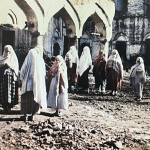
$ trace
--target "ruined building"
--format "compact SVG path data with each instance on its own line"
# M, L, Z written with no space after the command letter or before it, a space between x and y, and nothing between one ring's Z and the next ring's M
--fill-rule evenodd
M83 45L87 45L90 47L91 51L92 58L96 57L100 49L104 49L107 55L108 53L109 45L109 41L111 41L112 35L112 25L113 19L115 12L115 4L113 0L50 0L6 0L2 2L1 0L2 6L1 4L0 13L0 54L2 54L4 46L8 44L12 45L18 56L22 61L24 57L23 53L27 53L30 48L38 44L43 46L43 51L50 55L56 55L61 54L63 57L71 45L75 45L79 52L79 56L81 53Z
M110 49L111 51L114 47L118 50L120 54L123 59L132 59L132 57L142 55L140 56L144 57L145 63L146 65L150 65L150 61L149 57L150 53L150 0L115 0L115 16L113 22L112 38L109 44Z

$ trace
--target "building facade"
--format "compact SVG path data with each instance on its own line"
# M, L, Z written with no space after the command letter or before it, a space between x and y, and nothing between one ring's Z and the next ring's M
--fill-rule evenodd
M112 38L110 42L110 51L115 48L118 50L122 58L130 60L131 59L135 56L139 56L140 54L143 58L144 56L145 64L150 65L149 54L150 56L150 0L135 0L137 1L129 0L115 0L115 16L113 22Z
M112 25L113 19L115 12L115 4L113 0L64 0L57 0L57 2L54 0L6 0L3 2L1 1L2 5L0 11L1 16L0 23L0 54L2 54L4 45L8 44L12 45L17 53L21 51L28 51L32 47L38 44L39 45L43 46L43 50L49 55L62 55L63 57L68 50L70 46L75 45L80 54L83 46L87 45L91 48L91 52L93 59L98 53L100 49L104 49L107 56L109 47L109 42L112 37Z

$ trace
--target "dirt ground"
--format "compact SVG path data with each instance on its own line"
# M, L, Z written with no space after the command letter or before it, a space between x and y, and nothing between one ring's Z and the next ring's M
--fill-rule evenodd
M78 149L82 150L86 149L91 150L111 150L115 149L130 150L150 150L150 82L150 77L147 75L147 81L144 86L143 94L143 98L141 101L137 101L133 95L132 89L129 83L129 72L124 72L124 78L122 84L122 90L118 92L118 96L110 96L110 91L106 91L103 95L100 93L91 89L89 94L73 93L69 93L69 110L63 110L63 115L60 117L54 116L52 111L48 107L45 111L41 111L41 114L36 115L34 122L29 121L25 122L19 118L23 115L20 112L20 104L16 105L9 114L6 114L0 106L0 150L33 149L33 150L56 149ZM90 78L92 84L92 78Z

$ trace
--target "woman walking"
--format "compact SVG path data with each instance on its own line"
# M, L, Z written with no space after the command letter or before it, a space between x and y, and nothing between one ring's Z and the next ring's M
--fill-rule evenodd
M121 59L117 50L113 49L111 54L107 61L106 66L106 78L107 82L106 87L107 90L111 90L111 95L117 95L117 91L120 90L121 90L121 82L123 78L123 67Z
M50 69L48 73L47 91L47 93L48 103L47 101L48 106L55 110L55 115L60 116L62 115L62 109L68 109L68 85L67 72L67 68L64 60L62 56L59 55L55 57L55 61L51 68Z
M69 90L71 90L71 86L74 86L76 89L77 83L77 72L78 64L79 60L77 50L75 46L71 46L68 52L66 53L65 58L66 63L67 67L68 82L69 84Z
M130 78L131 83L134 91L134 93L137 98L137 100L141 100L142 99L143 85L146 81L146 76L145 69L142 57L138 57L136 60L136 64L135 65L131 67Z
M90 69L92 65L92 60L89 47L87 46L86 45L83 49L83 51L79 60L78 69L78 76L79 74L78 79L78 85L79 89L81 87L83 92L86 92L87 94L89 86L88 75Z
M0 103L5 111L8 112L14 105L18 104L18 83L17 79L18 75L19 66L17 57L11 45L7 45L4 47L4 51L3 54L0 58Z
M95 59L93 65L93 75L95 78L95 87L98 91L100 88L100 92L105 93L105 83L106 85L105 81L106 77L105 76L105 71L106 63L105 54L103 50L102 49L99 53L99 54Z
M31 114L31 120L35 120L34 119L35 114L40 113L40 108L44 109L43 110L47 108L46 89L45 77L46 73L45 64L43 59L40 54L40 46L36 46L36 47L30 50L22 66L20 74L20 77L22 81L21 96L21 113L25 114L24 115L24 120L28 120L29 119L27 115L27 114Z

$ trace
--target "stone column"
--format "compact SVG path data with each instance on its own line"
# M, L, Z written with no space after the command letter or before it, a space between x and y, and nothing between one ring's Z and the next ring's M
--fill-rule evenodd
M79 50L80 38L76 38L75 45L78 53Z
M37 44L37 36L33 35L31 37L31 48L34 48Z
M43 37L44 36L40 35L37 37L37 44L40 48L40 54L42 58L43 56Z
M106 60L108 57L109 45L109 41L107 41L104 46L104 51L106 56Z
M127 60L130 60L130 43L128 42L126 42L126 56Z

